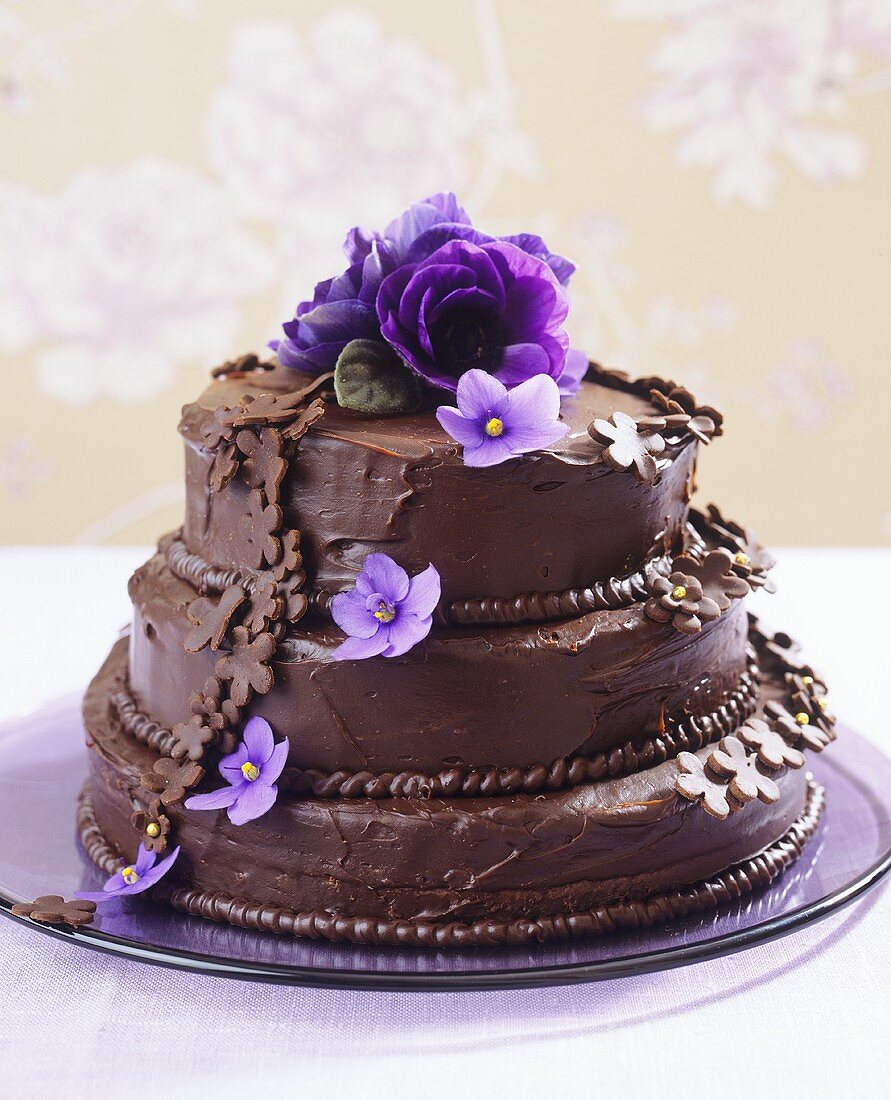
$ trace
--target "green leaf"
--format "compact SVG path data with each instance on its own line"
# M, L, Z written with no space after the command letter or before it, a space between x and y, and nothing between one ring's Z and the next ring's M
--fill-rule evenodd
M343 407L370 415L387 416L413 411L420 404L423 392L420 380L408 369L390 346L380 341L357 339L348 343L338 358L334 373L334 388L338 403Z

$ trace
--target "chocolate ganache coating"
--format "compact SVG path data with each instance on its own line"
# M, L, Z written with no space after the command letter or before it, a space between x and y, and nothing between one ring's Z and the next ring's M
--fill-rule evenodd
M561 416L571 430L556 446L485 469L466 468L459 449L442 430L431 408L404 417L370 418L329 402L323 419L301 440L299 461L291 464L279 494L286 525L300 529L309 588L331 593L351 588L368 552L385 551L412 574L433 563L442 576L442 603L576 589L627 575L675 542L685 522L698 444L690 437L667 447L665 467L653 486L616 473L601 461L586 429L595 417L606 418L617 410L642 417L658 411L646 395L613 378L584 383L576 396L561 403ZM235 479L222 494L208 488L211 460L201 433L216 408L234 406L244 393L288 392L307 380L293 371L278 368L256 376L218 379L186 410L180 427L186 442L186 514L183 537L188 550L209 563L245 566L235 535L247 508L248 487Z

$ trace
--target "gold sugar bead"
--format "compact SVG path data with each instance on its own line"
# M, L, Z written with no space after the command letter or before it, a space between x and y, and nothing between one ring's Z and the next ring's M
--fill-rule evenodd
M802 726L808 725L810 721L809 715L803 711L796 713L795 718L796 723Z
M682 585L678 585L673 588L671 595L674 600L681 600L685 598L687 594L686 588Z
M156 838L160 835L161 831L160 825L156 822L150 822L144 830L149 837Z
M809 675L805 675L802 679L802 683L809 686L814 683L814 678Z
M821 710L821 711L825 712L828 707L828 700L824 697L820 697L818 700L818 704Z
M735 563L741 566L749 564L750 559L748 555L743 552L738 552L734 558Z

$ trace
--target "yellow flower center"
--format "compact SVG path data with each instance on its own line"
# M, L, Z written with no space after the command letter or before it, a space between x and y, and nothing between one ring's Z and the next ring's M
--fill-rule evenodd
M393 621L395 617L395 609L394 609L386 603L382 601L379 606L379 610L374 613L374 617L383 623L389 623Z
M804 712L798 712L795 716L796 723L802 726L808 725L810 723L810 719L808 714Z
M502 435L504 430L503 420L493 416L486 424L484 429L487 435L494 437L498 437Z
M254 781L260 776L260 769L255 765L249 761L247 761L240 767L245 778L249 781Z
M678 585L673 588L671 595L674 600L681 600L685 598L687 594L686 588L682 585Z
M744 566L749 563L749 556L743 552L739 552L735 555L734 559L737 565Z
M121 872L124 882L128 885L135 885L139 880L139 875L132 866L125 866Z
M148 836L155 838L159 836L161 831L159 824L156 822L150 822L146 827L145 831Z

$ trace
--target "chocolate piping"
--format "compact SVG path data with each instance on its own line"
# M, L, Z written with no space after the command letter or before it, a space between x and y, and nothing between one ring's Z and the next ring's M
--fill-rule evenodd
M337 942L434 948L524 945L606 934L623 929L637 929L708 910L741 898L770 884L796 860L818 828L824 805L825 790L810 779L803 811L782 837L754 856L740 862L708 880L653 894L645 898L621 901L578 912L510 921L486 919L471 923L392 920L339 915L324 911L302 912L190 888L159 886L152 893L188 914L249 929ZM77 821L86 855L103 871L109 875L120 867L121 855L107 842L97 823L86 787L79 798Z
M730 696L709 715L683 717L673 731L668 729L637 744L631 741L590 757L581 756L561 757L552 763L510 768L451 767L432 775L410 771L376 774L369 771L327 773L314 769L287 768L282 776L282 785L289 793L308 795L321 799L356 798L386 799L392 797L467 797L551 791L630 773L658 765L684 751L693 751L735 731L758 707L758 667L753 661ZM174 739L172 733L141 712L125 684L120 683L108 698L123 730L158 753L169 756Z
M523 594L512 597L492 597L455 601L446 609L444 618L447 622L460 625L515 624L567 618L597 610L620 609L647 598L649 580L655 575L666 575L671 569L671 556L663 555L650 560L645 567L626 576L596 582L590 587L552 592ZM257 583L257 576L244 569L218 567L207 562L187 549L178 531L161 542L160 548L172 573L200 593L221 592L231 585L239 585L252 593ZM336 593L316 589L307 593L310 606L318 612L330 616L330 604Z

